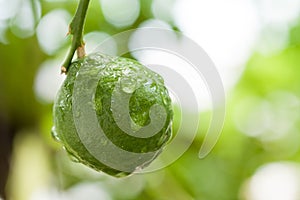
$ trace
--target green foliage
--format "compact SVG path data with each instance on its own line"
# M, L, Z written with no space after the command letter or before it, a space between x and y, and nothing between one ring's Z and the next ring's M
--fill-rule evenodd
M70 162L68 158L52 140L50 134L52 105L37 99L34 88L37 73L42 63L50 59L58 59L62 61L70 43L62 44L54 55L46 55L40 46L36 34L21 39L12 30L12 19L6 19L4 35L0 32L0 39L5 36L7 44L0 42L0 115L14 123L17 129L29 129L34 136L28 136L40 142L46 150L41 157L48 161L48 176L38 177L48 183L44 186L55 187L67 192L77 185L88 182L99 186L99 190L104 189L113 199L120 200L176 199L219 200L245 199L244 189L250 179L260 167L267 163L281 161L300 162L299 140L300 124L299 112L300 84L300 60L299 23L291 28L289 44L282 50L274 54L265 55L259 52L254 52L247 64L238 83L227 95L227 114L222 134L212 153L204 159L200 160L197 156L200 147L211 115L210 111L200 113L201 119L198 134L188 151L173 164L159 171L147 174L131 176L117 181L105 175L93 172L76 163ZM91 1L91 6L87 16L85 32L100 31L105 32L111 35L129 29L136 28L144 21L153 17L151 10L151 1L141 0L141 8L140 15L133 24L125 27L117 27L106 21L98 1ZM23 187L15 183L23 184L29 187L36 179L23 179L22 174L28 174L21 168L40 170L42 164L31 166L26 159L17 157L26 149L34 149L28 157L33 159L35 155L41 148L34 145L18 148L18 142L14 149L14 158L24 162L15 162L23 167L12 166L12 173L19 174L11 177L9 189L11 196L21 196L25 199ZM61 9L70 13L75 13L77 1L50 1L41 1L42 17L56 9ZM179 116L175 114L173 127L175 132L180 125ZM142 119L141 124L147 123L147 119ZM73 149L73 144L69 144L68 150ZM59 74L61 66L56 66ZM263 121L268 118L267 124ZM188 128L185 134L189 135ZM186 142L183 138L182 145ZM31 191L26 191L28 196Z

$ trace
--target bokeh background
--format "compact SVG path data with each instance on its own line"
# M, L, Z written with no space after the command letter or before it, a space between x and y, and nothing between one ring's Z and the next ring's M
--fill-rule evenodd
M190 117L200 116L198 133L189 149L173 164L156 172L133 176L122 179L116 179L94 171L70 160L60 145L51 138L52 116L52 106L55 95L64 78L60 73L60 67L71 41L66 35L71 18L75 11L78 1L72 0L0 0L0 195L6 199L21 200L79 200L83 199L96 200L194 200L232 200L236 199L249 200L300 200L300 194L300 41L300 0L294 0L166 0L92 0L89 10L85 30L86 51L90 52L104 39L125 30L140 27L159 27L183 32L201 46L215 62L224 83L226 95L226 116L221 137L212 152L203 159L198 159L198 153L210 121L212 111L209 101L204 94L200 112L190 112ZM174 131L178 130L180 123L179 115L175 115L174 124ZM117 52L118 46L112 43L111 48L105 50L112 54ZM163 63L169 61L168 57L153 55L158 57ZM188 138L190 131L187 125L185 131ZM142 62L144 57L135 57ZM181 141L185 143L184 136Z

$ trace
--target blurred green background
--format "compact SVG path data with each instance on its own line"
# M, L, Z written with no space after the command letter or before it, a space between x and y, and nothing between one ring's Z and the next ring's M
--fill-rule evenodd
M300 199L300 109L300 0L260 0L226 1L168 0L92 0L88 13L85 31L85 39L88 52L92 51L96 44L113 34L137 27L160 27L181 31L202 46L216 64L225 86L226 96L226 116L221 137L212 152L204 159L198 159L198 153L211 118L211 107L204 102L200 113L190 113L191 118L195 115L200 115L199 129L197 135L189 149L173 164L159 171L117 179L98 173L71 161L59 144L54 141L50 134L52 123L52 105L55 94L64 77L60 72L60 66L70 44L70 37L66 36L68 25L75 10L78 2L74 0L0 0L0 188L0 196L15 200L65 200L69 199L112 200L230 200L238 199L251 200L296 200ZM180 113L175 111L174 132L180 125ZM110 52L115 52L117 47L112 44ZM190 131L187 124L185 131L188 138ZM182 143L186 142L183 136Z

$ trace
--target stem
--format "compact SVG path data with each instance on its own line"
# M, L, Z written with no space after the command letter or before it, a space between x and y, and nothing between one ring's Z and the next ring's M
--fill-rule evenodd
M75 14L70 24L68 34L69 34L73 35L71 47L69 51L61 68L61 73L67 73L67 72L69 68L75 52L77 49L77 54L78 58L81 58L85 56L85 51L83 37L83 33L84 25L88 7L90 0L80 0L80 1Z

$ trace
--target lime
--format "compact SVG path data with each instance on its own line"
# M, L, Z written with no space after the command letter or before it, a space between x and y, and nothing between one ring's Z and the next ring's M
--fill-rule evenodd
M73 62L70 67L68 74L58 93L53 108L54 120L53 135L64 147L74 160L84 164L98 171L104 172L113 176L120 177L128 175L139 169L146 167L159 155L171 136L171 126L173 113L170 98L162 77L136 61L131 59L119 57L114 57L98 53L94 53Z

